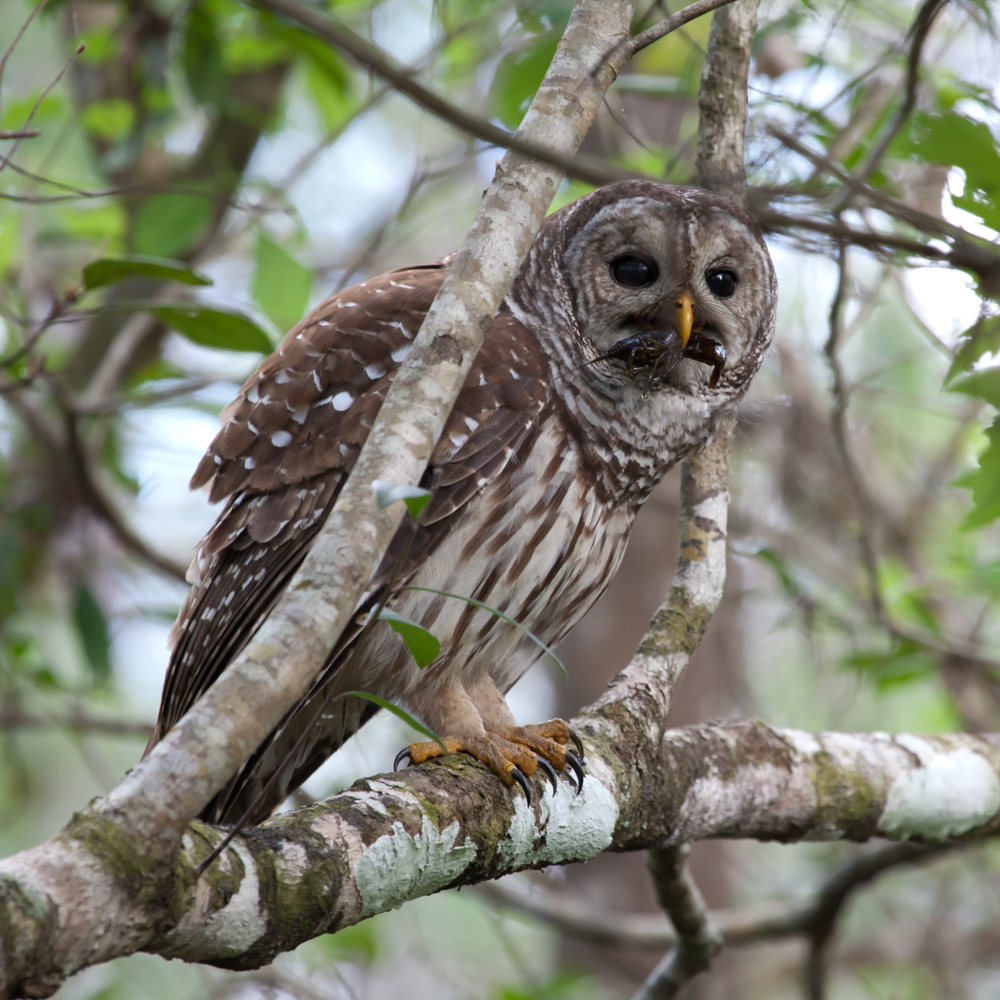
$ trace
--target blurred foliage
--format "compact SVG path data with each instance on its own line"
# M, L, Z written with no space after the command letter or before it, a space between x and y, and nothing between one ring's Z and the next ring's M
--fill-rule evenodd
M142 728L108 725L153 718L166 658L162 644L185 590L178 577L213 513L184 487L236 386L315 300L366 275L439 256L458 246L498 157L412 105L303 30L238 0L51 0L14 39L34 8L23 0L7 0L0 24L0 129L39 133L0 141L0 295L0 845L6 854L52 833L88 798L110 787L143 749ZM735 703L710 707L804 728L997 729L1000 715L1000 373L999 282L989 268L946 269L931 253L963 245L989 251L1000 223L1000 120L994 10L987 2L947 6L928 35L912 113L903 115L915 7L899 0L846 4L783 2L766 7L754 49L748 174L764 201L803 218L896 238L843 250L823 230L789 226L769 234L783 292L777 346L743 412L733 491L734 572L743 585L721 614L738 640L725 663ZM602 968L590 952L566 961L556 933L484 907L466 893L425 900L312 944L256 975L235 976L138 957L78 976L58 994L64 998L278 996L353 996L591 998L625 994L650 965L631 952ZM830 997L982 997L999 994L998 861L993 849L888 878L849 914L831 973ZM324 7L463 109L516 128L570 14L569 0L343 0ZM685 184L695 179L696 97L710 21L704 18L642 52L617 82L583 152L607 163ZM846 848L811 846L792 852L747 845L726 903L799 896L845 855ZM742 951L700 996L799 996L798 969L779 948ZM594 668L606 680L637 641L613 620L614 656L603 659L596 625L567 669L575 681ZM616 583L630 606L659 599L645 579ZM361 756L353 772L386 769L390 755ZM662 5L641 3L636 31L657 21ZM588 190L569 180L555 197L558 207ZM407 636L423 657L426 633L414 624ZM845 170L869 188L863 196L843 182ZM839 320L831 329L830 304L840 288ZM814 155L801 154L779 137L788 134ZM949 947L919 947L932 932Z

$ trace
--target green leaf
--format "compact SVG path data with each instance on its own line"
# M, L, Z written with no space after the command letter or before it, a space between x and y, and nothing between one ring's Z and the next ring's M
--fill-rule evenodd
M905 156L914 154L929 163L961 168L965 175L965 191L962 195L953 199L956 205L979 216L991 226L1000 225L1000 154L990 129L985 123L952 111L936 114L921 112L914 116L909 136L901 136L898 149L894 149L894 154Z
M186 378L188 374L183 368L162 358L157 358L140 367L124 381L123 388L132 390L147 383L165 380L180 380Z
M21 216L6 206L0 206L0 278L21 265Z
M788 598L798 599L803 591L789 569L788 563L783 554L777 550L768 547L762 546L753 553L754 557L760 560L773 569L777 576L783 591Z
M102 258L91 263L84 268L83 275L85 288L90 290L118 282L129 276L136 275L164 281L173 281L189 285L207 286L212 284L212 280L200 274L181 262L166 258L137 255L130 255L114 258Z
M890 650L886 652L876 651L866 651L855 654L845 659L847 665L866 675L875 682L880 691L924 678L934 673L939 659L921 644L911 639L894 640Z
M60 234L63 238L67 235L83 240L106 241L117 247L127 225L127 217L121 204L108 202L102 205L91 204L87 205L74 203L58 211L58 217L62 228Z
M184 30L181 60L188 87L197 101L204 105L218 105L221 101L225 76L223 57L219 40L220 32L206 9L206 4L196 2L190 7Z
M377 696L363 691L352 690L345 692L345 696L353 696L370 701L399 718L418 732L426 736L431 740L439 744L446 753L447 749L441 739L432 731L421 724L400 707Z
M973 508L965 518L962 527L967 530L981 527L1000 517L1000 417L985 432L988 443L987 447L979 457L978 468L961 477L956 484L972 490Z
M224 350L269 353L273 346L271 340L265 332L245 315L196 305L159 305L151 307L133 304L147 309L163 322L192 341L200 345Z
M384 480L375 480L372 484L378 508L383 509L398 501L403 500L412 518L417 519L422 511L430 500L432 495L430 491L423 488Z
M111 676L110 639L107 621L102 608L86 585L81 583L75 588L73 606L73 620L81 640L85 656L96 683L100 685L106 684Z
M33 113L31 127L38 128L58 122L67 112L67 99L57 94L49 94L43 97L38 93L32 93L24 96L5 98L0 117L0 128L15 130L23 127L29 116Z
M549 31L537 36L525 47L504 57L499 63L490 92L494 112L507 127L513 129L518 127L551 62L559 40L560 32Z
M964 371L970 371L976 362L985 354L1000 351L1000 316L983 317L962 334L959 340L953 361L945 378L945 383Z
M948 388L949 391L956 392L981 399L1000 410L1000 368L987 368L972 373L955 380Z
M77 38L85 47L78 59L81 65L95 66L107 63L118 56L121 50L121 41L111 25L103 24L78 33Z
M549 656L559 668L564 677L568 680L568 674L564 664L552 649L523 625L492 606L465 596L432 588L409 585L403 589L427 592L462 601L482 609L496 616L505 622L517 628Z
M132 247L137 254L172 258L191 248L201 238L211 221L212 207L208 196L177 193L150 195L141 202L135 214L132 233Z
M420 670L429 665L440 653L440 641L426 629L384 606L379 611L378 619L385 621L402 639Z
M313 62L308 61L301 67L308 91L326 129L332 133L342 127L356 109L356 105L352 94L341 85L340 81L333 78L324 69Z
M132 129L135 123L135 110L130 102L122 98L110 98L90 102L82 110L80 120L86 130L99 138L114 142L124 138Z
M287 61L289 57L289 47L284 39L268 35L244 33L226 40L222 52L224 68L228 74L242 74L258 71Z
M256 259L257 267L253 285L254 297L264 311L282 331L292 328L302 317L308 304L312 281L311 273L283 248L261 232L258 239Z

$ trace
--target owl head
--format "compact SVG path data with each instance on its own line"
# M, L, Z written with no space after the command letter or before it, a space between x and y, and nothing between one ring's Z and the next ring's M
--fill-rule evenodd
M719 405L744 393L773 336L777 285L768 251L754 221L730 201L700 189L628 180L598 190L548 217L512 291L522 309L536 312L530 325L550 340L549 347L576 379L587 381L600 393L627 399L661 393L709 398ZM535 295L524 295L524 287L535 289ZM549 294L537 295L540 286Z

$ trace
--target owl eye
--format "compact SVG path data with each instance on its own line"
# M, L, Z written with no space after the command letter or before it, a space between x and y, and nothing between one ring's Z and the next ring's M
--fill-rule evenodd
M624 255L611 262L611 274L615 281L620 285L631 288L638 288L650 285L658 278L658 269L653 262L632 255Z
M737 275L730 269L719 269L707 273L705 277L706 283L710 291L719 298L726 298L732 296L735 291L737 283Z

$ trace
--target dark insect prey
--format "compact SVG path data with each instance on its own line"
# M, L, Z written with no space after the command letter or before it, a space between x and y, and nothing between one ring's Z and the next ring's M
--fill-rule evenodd
M711 366L713 370L709 383L709 388L714 388L726 361L726 352L723 343L711 334L701 331L692 333L686 348L681 345L680 335L672 327L664 330L653 330L628 337L616 343L607 351L595 358L590 364L609 359L622 361L626 364L629 377L634 378L639 374L646 374L650 386L660 383L684 356Z

